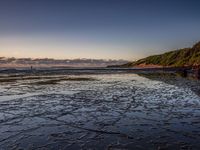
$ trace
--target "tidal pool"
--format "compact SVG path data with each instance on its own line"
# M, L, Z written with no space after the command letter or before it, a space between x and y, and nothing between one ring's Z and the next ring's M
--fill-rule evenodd
M81 149L124 149L139 149L143 150L150 149L189 149L200 150L200 97L193 92L190 88L173 85L166 82L152 80L135 74L122 74L67 75L38 78L29 78L22 80L16 80L12 82L0 82L0 149L4 150L11 149L64 149L70 149L74 150ZM56 82L50 82L49 80L55 81L56 78ZM73 80L64 80L74 78ZM36 83L44 83L42 84L34 84Z

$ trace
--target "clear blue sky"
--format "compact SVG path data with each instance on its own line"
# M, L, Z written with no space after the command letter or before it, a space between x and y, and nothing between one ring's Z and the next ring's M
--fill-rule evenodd
M122 59L133 60L153 54L161 53L168 50L191 46L191 45L200 40L200 0L0 0L0 55L8 57L35 57L68 58L89 58Z

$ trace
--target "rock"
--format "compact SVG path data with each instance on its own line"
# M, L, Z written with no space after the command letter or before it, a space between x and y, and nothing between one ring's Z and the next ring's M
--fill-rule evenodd
M200 68L199 68L195 70L195 77L198 79L200 79Z

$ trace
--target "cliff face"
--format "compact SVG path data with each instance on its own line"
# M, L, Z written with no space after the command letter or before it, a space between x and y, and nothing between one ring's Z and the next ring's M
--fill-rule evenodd
M168 52L163 54L150 56L139 60L134 62L132 62L122 65L122 67L128 67L143 66L154 65L161 66L178 67L191 66L195 66L200 65L200 42L199 42L194 45L194 46L190 48L186 48L173 51Z

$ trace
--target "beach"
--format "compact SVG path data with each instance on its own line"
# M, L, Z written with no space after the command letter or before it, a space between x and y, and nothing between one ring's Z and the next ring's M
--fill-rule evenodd
M199 140L200 136L200 112L199 81L180 77L172 73L162 74L154 74L145 71L134 73L133 71L113 70L106 69L105 71L79 69L71 71L63 69L63 71L59 70L59 74L54 70L41 70L31 74L28 70L14 71L10 73L3 71L0 78L0 126L1 124L0 133L0 149L100 149L139 149L143 150L147 149L194 149L196 150L200 148Z

